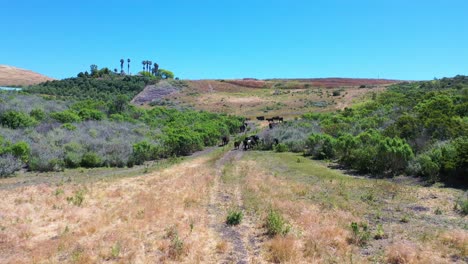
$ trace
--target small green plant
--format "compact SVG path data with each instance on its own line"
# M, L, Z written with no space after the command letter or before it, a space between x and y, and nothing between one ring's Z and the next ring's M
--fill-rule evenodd
M239 225L243 218L243 212L240 210L230 210L228 213L226 221L226 224L231 225Z
M437 215L442 215L443 212L442 211L440 208L436 208L435 212L433 212Z
M401 223L408 223L409 221L409 217L406 213L400 220Z
M386 237L385 233L381 224L378 224L375 235L374 234L374 239L382 239Z
M291 227L283 217L280 213L272 209L270 209L270 211L266 219L265 227L266 227L268 235L273 236L277 235L281 235L284 236L290 232Z
M54 193L55 196L59 196L63 194L64 194L64 190L60 188L57 188Z
M81 206L84 200L84 195L85 191L83 190L79 190L75 192L74 191L74 195L70 197L67 197L66 200L70 203L76 206Z
M184 249L184 243L182 239L181 240L178 234L177 234L171 239L171 243L169 249L169 257L174 260L179 260L185 250Z
M357 245L362 246L366 244L370 238L370 232L368 229L368 225L365 223L359 223L353 222L351 223L352 235L352 242L356 244Z
M121 247L120 243L117 243L111 247L111 258L113 259L117 259L119 256L121 251Z

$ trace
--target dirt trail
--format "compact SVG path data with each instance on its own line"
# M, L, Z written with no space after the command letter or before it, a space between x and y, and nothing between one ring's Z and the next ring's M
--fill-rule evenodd
M210 219L210 227L221 239L223 243L227 243L227 250L219 252L217 263L251 263L254 258L259 254L259 247L254 239L250 235L254 225L249 216L245 215L240 225L236 226L230 226L225 223L227 209L234 207L243 209L243 205L239 183L227 184L222 179L226 166L231 163L240 160L243 155L243 151L237 150L231 150L215 162L216 175L210 195L210 202L208 208L208 212Z

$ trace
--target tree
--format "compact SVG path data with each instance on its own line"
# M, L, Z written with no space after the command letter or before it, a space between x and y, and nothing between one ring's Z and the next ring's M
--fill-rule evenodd
M128 58L127 61L127 73L129 76L129 72L130 64L131 60Z
M159 69L158 72L158 76L162 78L163 79L173 79L174 77L174 73L168 70L163 69Z
M146 60L142 61L143 69L144 72L146 68L146 61L144 61Z
M159 66L156 62L154 63L153 72L155 76L158 75Z
M124 60L125 59L120 59L121 69L121 74L123 72Z
M148 72L151 72L152 61L147 61L148 68Z
M117 68L114 68L114 72L117 73Z
M97 74L98 70L98 66L94 64L93 64L90 66L91 76L95 76Z

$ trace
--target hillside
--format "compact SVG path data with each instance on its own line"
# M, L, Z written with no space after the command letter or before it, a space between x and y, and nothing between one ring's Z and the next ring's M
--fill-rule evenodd
M23 86L32 85L44 82L50 80L54 80L51 78L32 71L18 68L6 65L0 65L0 86Z
M251 118L258 116L273 116L277 115L292 118L299 116L307 112L325 112L343 109L364 96L368 94L378 93L384 91L386 87L399 81L390 80L331 78L321 79L281 79L263 80L251 79L229 80L203 80L173 81L169 84L165 82L157 87L151 86L134 98L133 102L138 105L148 104L153 105L175 105L213 112L234 114Z

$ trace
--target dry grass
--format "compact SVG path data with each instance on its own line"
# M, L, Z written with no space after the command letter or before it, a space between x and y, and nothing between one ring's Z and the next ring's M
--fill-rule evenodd
M0 65L0 86L9 86L7 85L22 86L31 85L40 83L53 79L46 76L27 70L5 65Z
M297 263L297 259L299 251L296 247L296 243L295 239L291 236L284 237L282 236L277 236L271 240L268 245L269 249L269 258L272 262L277 263Z
M110 261L121 263L137 262L144 263L169 262L173 261L190 263L207 262L210 256L206 254L207 248L213 247L208 230L205 206L213 176L211 169L206 164L209 158L199 158L164 170L139 177L122 179L112 182L100 182L92 184L66 185L58 187L42 185L1 192L3 200L0 206L0 254L2 263L29 263L33 262L72 263L92 263ZM75 205L66 197L72 197L84 189L84 198L81 206Z

